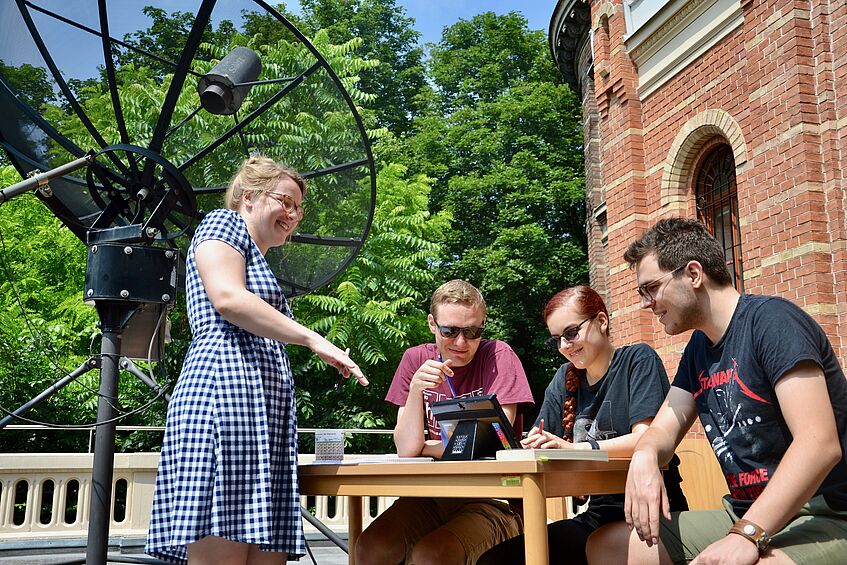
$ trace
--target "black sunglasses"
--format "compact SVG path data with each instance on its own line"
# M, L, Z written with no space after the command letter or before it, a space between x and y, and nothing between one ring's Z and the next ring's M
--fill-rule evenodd
M447 326L438 324L436 320L436 325L441 336L445 338L455 338L461 333L466 339L471 340L479 339L484 331L485 323L479 326L460 327L456 326Z
M554 335L544 341L549 348L559 351L563 340L568 343L574 342L576 340L583 325L597 316L597 314L595 314L580 322L580 323L567 329L560 335Z

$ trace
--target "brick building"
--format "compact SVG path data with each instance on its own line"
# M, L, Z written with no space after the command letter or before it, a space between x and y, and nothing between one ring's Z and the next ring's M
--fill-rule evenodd
M621 258L629 242L660 218L673 215L701 218L724 244L728 263L739 291L778 295L794 301L817 319L829 336L843 366L847 367L847 48L847 3L843 0L559 0L548 31L552 55L569 84L583 99L586 148L587 223L591 284L606 294L613 316L614 332L618 343L646 342L657 348L672 376L688 335L668 337L649 311L639 310L634 275Z

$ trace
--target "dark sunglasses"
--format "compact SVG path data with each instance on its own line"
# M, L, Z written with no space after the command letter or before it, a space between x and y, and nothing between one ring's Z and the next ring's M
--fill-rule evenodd
M562 341L569 343L576 341L582 326L587 322L598 316L595 314L585 319L578 324L567 329L560 335L553 335L545 341L546 345L551 348L558 351L563 344Z
M447 326L438 324L436 320L436 325L441 336L445 338L455 338L461 333L466 339L471 340L479 339L484 331L485 323L479 326L460 327L456 326Z

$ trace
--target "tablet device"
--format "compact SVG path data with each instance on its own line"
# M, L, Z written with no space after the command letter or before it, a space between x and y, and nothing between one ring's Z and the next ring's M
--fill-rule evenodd
M448 438L442 460L468 460L494 457L497 450L520 448L511 425L497 399L496 393L478 396L446 400L432 403L431 408L434 417L439 423L443 439Z

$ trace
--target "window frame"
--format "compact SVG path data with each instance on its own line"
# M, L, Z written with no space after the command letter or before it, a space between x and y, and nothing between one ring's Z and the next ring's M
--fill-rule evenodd
M740 292L744 292L743 259L739 218L738 195L735 159L732 148L725 140L721 139L707 144L703 149L692 174L697 219L706 225L707 229L722 245L727 265L735 287Z

